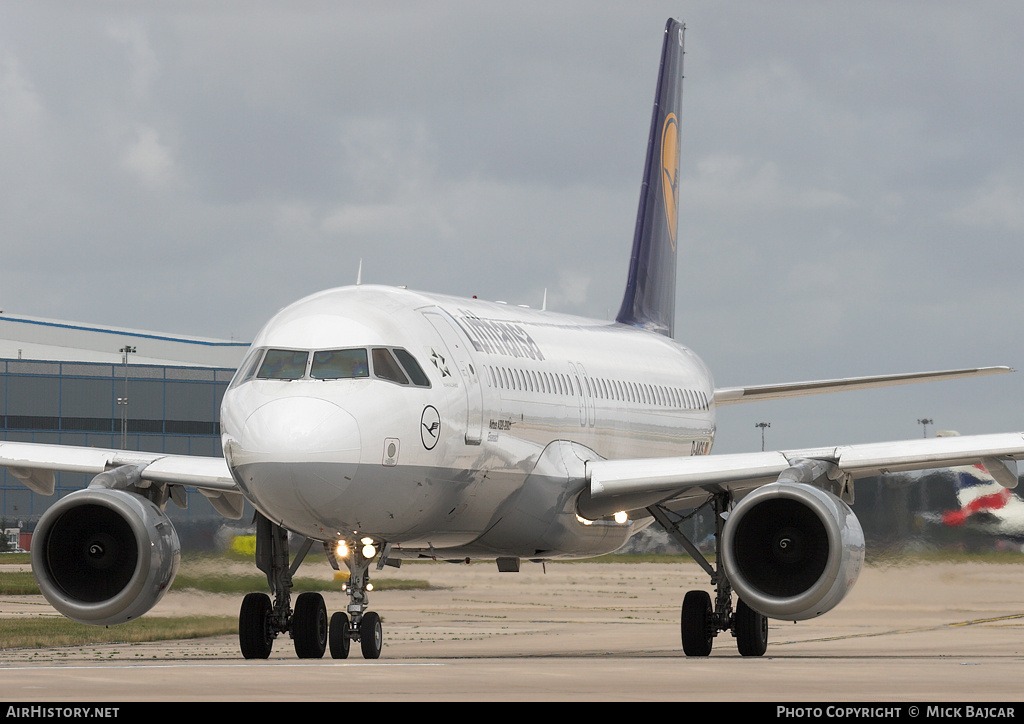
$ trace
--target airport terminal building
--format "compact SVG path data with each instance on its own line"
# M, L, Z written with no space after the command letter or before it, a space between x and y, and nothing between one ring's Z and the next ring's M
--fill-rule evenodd
M98 326L0 313L0 439L209 456L221 455L219 406L227 385L248 348L248 343ZM0 467L0 520L5 528L16 527L30 530L46 508L61 496L88 485L88 475L72 473L58 473L55 496L36 495ZM186 511L168 503L167 512L177 525L196 519L220 517L201 494L191 491Z

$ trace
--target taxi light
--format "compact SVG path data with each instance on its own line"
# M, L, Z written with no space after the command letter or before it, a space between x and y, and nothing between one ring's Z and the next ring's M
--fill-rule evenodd
M625 524L628 520L628 514L624 511L619 511L614 514L614 519L616 523L620 524Z
M362 549L362 555L368 559L372 559L376 554L376 550L374 546L369 544L365 544Z
M349 554L349 550L348 546L346 542L342 540L337 543L336 550L336 555L341 558L346 558Z

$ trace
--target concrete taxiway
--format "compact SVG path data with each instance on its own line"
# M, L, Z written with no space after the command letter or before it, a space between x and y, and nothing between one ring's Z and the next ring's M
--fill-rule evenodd
M379 661L363 661L355 644L348 660L298 660L289 638L279 637L269 661L243 661L234 636L174 642L31 649L0 649L0 700L25 702L240 701L475 701L626 701L699 700L782 702L1018 702L1024 661L1024 560L1019 564L963 563L868 566L846 601L825 616L799 624L771 621L768 655L757 659L741 659L729 634L720 634L708 659L687 659L680 651L679 609L685 590L708 586L705 574L694 564L526 563L520 573L500 573L490 564L414 563L375 576L428 580L429 590L373 592L370 602L384 620L385 648ZM241 597L172 591L150 615L173 615L195 611L236 616ZM40 597L8 597L0 601L0 628L3 617L54 615ZM345 597L325 594L329 611L344 609Z

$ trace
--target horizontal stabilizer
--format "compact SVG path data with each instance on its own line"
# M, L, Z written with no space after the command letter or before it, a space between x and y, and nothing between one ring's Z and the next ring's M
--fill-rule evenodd
M714 401L716 405L724 405L763 400L785 398L842 391L875 388L931 381L955 379L1013 372L1013 368L1002 366L971 368L940 371L871 376L740 387L717 388L714 392Z

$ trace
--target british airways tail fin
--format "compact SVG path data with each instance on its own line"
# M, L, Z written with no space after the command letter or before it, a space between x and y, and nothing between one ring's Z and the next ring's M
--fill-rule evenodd
M675 288L676 284L679 151L679 121L681 109L685 25L671 18L666 25L659 78L657 87L629 272L624 298L617 318L617 322L643 327L671 337L674 333Z

